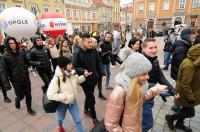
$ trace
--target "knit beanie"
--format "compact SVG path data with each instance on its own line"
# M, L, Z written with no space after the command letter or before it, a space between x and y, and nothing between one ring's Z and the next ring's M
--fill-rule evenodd
M57 60L58 66L61 68L65 67L72 62L71 61L69 58L68 58L64 56L60 56Z
M126 75L127 74L130 78L133 78L144 73L148 73L152 68L152 65L148 59L143 55L139 53L135 52L132 53L132 54L128 56L128 57L125 61L125 67L124 71Z

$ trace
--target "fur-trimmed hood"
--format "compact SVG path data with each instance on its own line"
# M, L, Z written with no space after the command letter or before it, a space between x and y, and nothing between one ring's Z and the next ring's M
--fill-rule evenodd
M200 66L200 45L194 45L193 48L192 46L188 52L187 57L193 61L194 61L194 65L196 66Z

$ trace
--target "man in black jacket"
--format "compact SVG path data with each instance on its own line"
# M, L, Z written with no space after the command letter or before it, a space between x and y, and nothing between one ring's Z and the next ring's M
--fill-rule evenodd
M1 64L2 64L2 68L5 73L5 75L3 79L2 80L4 85L6 89L11 89L11 87L9 81L9 79L14 88L15 93L17 97L16 97L15 102L15 106L18 110L20 107L20 102L26 95L26 100L27 112L31 115L33 116L36 115L36 112L32 110L31 105L32 101L31 90L31 84L28 71L28 65L29 63L27 58L25 52L19 50L18 44L15 38L11 37L7 37L9 38L6 38L4 42L5 42L6 52L3 54Z
M180 36L180 39L178 40L174 43L174 47L172 56L171 65L171 78L175 80L176 82L177 78L179 69L179 67L183 60L187 57L187 53L188 51L192 46L192 44L195 40L196 35L195 34L195 30L191 30L190 28L185 28L187 29L183 29ZM172 106L172 110L176 112L178 112L180 110L180 106L174 102L174 105Z
M96 49L93 49L92 39L91 38L89 34L84 34L82 38L82 42L80 44L80 48L79 46L78 52L73 55L73 65L75 68L78 74L83 74L86 76L90 75L91 76L87 77L85 82L81 84L81 85L86 96L85 101L84 112L92 117L94 125L97 125L99 121L98 120L96 116L95 105L95 103L94 90L100 76L101 77L104 79L105 79L105 75L101 61L99 54L98 54Z
M31 51L30 54L30 58L31 62L35 67L36 65L37 70L39 74L39 75L45 84L45 86L42 86L43 93L44 92L46 91L51 80L53 76L52 70L51 67L51 61L50 63L51 55L49 49L45 46L43 44L42 38L40 36L36 35L35 34L32 38L32 40L34 47Z
M161 97L166 101L165 97L166 98L168 96L175 95L175 91L173 87L167 80L162 72L160 68L158 59L157 58L157 47L156 40L152 38L147 38L149 39L144 40L143 46L142 48L144 56L150 61L152 65L152 69L149 73L149 78L148 82L149 84L149 88L150 88L158 83L164 85L168 86L168 92L161 94ZM154 105L154 99L150 99L150 100L144 102L143 107L143 117L142 126L143 132L146 132L153 127L153 120L152 109Z
M112 53L112 46L111 41L112 37L110 32L106 32L105 35L104 39L100 44L101 51L100 54L101 58L105 73L106 73L106 88L108 89L112 89L112 87L110 85L110 78L111 74L110 69L110 65Z

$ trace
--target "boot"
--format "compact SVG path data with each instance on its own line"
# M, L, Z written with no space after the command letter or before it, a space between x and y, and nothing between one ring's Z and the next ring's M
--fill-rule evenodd
M33 110L31 109L33 108L29 108L27 111L30 115L35 116L36 114L37 113Z
M93 123L95 126L99 124L99 120L97 119L93 119Z
M189 127L185 126L183 121L177 121L175 127L175 128L180 129L186 132L192 132L192 129Z
M90 117L92 117L90 111L88 110L84 110L84 113Z
M103 94L99 94L99 98L101 98L103 100L107 100L107 99Z
M15 99L15 107L18 109L20 109L20 102L16 97Z
M172 130L174 129L174 120L170 115L166 115L165 118L167 122L168 127Z
M9 103L11 103L11 100L7 97L5 97L4 100L4 102Z
M64 126L59 126L58 128L58 132L65 132L64 128L62 127Z

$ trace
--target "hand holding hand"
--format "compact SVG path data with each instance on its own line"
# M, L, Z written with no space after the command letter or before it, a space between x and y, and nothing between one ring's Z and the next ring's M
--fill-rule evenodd
M162 85L158 84L156 86L158 87L161 92L167 92L168 91L168 87L166 85Z
M87 69L84 73L84 76L87 77L93 74L91 73L93 72L88 72Z

